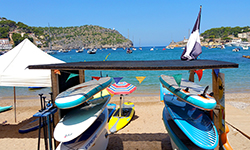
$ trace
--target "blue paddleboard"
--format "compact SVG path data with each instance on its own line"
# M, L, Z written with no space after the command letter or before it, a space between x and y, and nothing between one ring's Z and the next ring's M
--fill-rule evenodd
M160 101L163 101L164 99L164 95L169 94L171 94L170 91L163 87L161 83L160 84Z
M105 78L101 78L97 81L98 80L91 80L87 82L74 86L61 93L56 97L55 102L56 106L61 109L67 109L75 107L80 105L93 97L94 95L107 87L111 84L112 80L110 77L103 77Z
M174 78L169 76L163 75L160 76L160 81L163 85L165 87L171 92L179 98L184 101L198 108L206 110L211 110L215 108L216 106L216 101L213 97L206 93L206 89L193 82L186 80L182 79L181 82L180 87L179 87Z
M211 120L207 114L202 110L198 109L195 107L187 103L177 100L177 97L173 95L165 95L164 100L165 106L163 112L163 120L166 128L172 140L174 141L175 145L181 149L192 149L196 148L203 149L213 149L217 147L218 143L218 134L216 128Z
M31 121L20 128L19 129L19 133L27 133L38 129L39 127L39 117L33 117L32 121ZM44 125L42 120L41 123L41 127L45 126ZM51 123L53 121L51 118Z

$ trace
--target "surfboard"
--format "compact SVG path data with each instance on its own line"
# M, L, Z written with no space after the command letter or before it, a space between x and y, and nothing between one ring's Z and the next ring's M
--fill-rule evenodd
M184 101L192 105L201 109L207 110L211 110L215 108L216 106L216 101L213 97L206 93L206 87L205 89L197 84L193 82L186 80L183 79L182 78L180 88L177 84L174 78L169 76L163 75L160 76L160 81L163 85L165 87L171 92L179 98Z
M37 117L33 117L32 121L28 123L20 128L19 129L19 133L27 133L31 131L33 131L39 128L39 118ZM41 122L42 124L43 127L43 122Z
M173 95L165 95L164 100L165 106L163 112L163 119L165 126L168 131L170 136L176 145L181 149L193 149L197 148L202 149L213 149L217 147L218 143L218 134L216 128L211 120L207 114L202 110L182 101L177 100L177 97Z
M119 116L119 112L121 108L119 108L114 112L109 121L109 129L111 133L114 133L125 127L132 119L135 113L135 110L134 103L130 102L125 102L122 106L122 112L120 118Z
M164 99L164 95L169 94L171 94L171 92L162 86L161 82L160 84L160 101L163 101Z
M74 86L61 93L56 97L55 102L56 106L61 109L67 109L72 108L78 106L83 103L90 99L97 93L101 91L107 87L111 84L112 80L110 77L103 77L105 78L101 78L97 81L98 80L91 80L87 82Z
M107 135L106 124L107 126L108 114L108 110L106 107L103 112L101 114L91 126L84 132L81 135L74 139L70 141L66 142L61 142L56 149L57 150L79 149L83 149L87 150L89 149L94 150L92 149L100 150L104 150L106 149L108 144L109 138Z
M109 113L109 117L108 122L116 109L116 104L112 103L109 103L107 106L107 108Z
M109 95L110 96L103 97L104 102L100 103L99 104L99 100L96 104L95 101L88 105L81 106L81 105L75 108L74 108L63 117L56 126L54 132L54 137L57 141L62 142L67 142L72 140L80 135L88 129L99 116L103 111L106 107L109 101L111 96Z
M11 106L8 106L0 107L0 112L2 112L8 110L12 108L12 104Z
M32 120L33 121L31 121L20 128L19 129L19 133L27 133L35 130L39 128L39 117L33 117ZM43 122L41 122L41 127L43 127ZM51 123L53 121L51 118Z

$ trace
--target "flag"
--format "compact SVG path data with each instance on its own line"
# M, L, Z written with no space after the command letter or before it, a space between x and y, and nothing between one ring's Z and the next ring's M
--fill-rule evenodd
M112 78L116 81L114 82L118 84L118 82L124 77L114 77Z
M186 46L181 56L181 60L192 60L197 58L202 52L200 41L200 37L199 33L200 27L201 14L201 10L202 6L200 6L200 10L196 21L191 34L188 41Z
M93 76L92 77L92 78L98 81L101 77Z
M79 76L78 74L71 73L65 82L66 82L70 79L74 77Z
M177 74L173 75L173 76L178 86L180 87L182 76L182 74Z
M60 75L61 75L61 74L59 70L54 70L54 73Z
M193 71L197 74L199 81L200 81L203 75L203 70L201 68L200 70L197 70Z
M140 83L147 77L143 76L137 76L136 78L139 82Z
M216 77L218 77L219 71L219 69L214 69L214 71L216 75Z

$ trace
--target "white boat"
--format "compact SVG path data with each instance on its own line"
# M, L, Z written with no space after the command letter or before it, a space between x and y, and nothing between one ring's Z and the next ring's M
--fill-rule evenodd
M155 48L151 48L150 51L153 51L154 49Z
M241 46L243 50L248 50L250 48L248 46L244 45L245 46Z
M82 53L84 51L84 47L81 49L76 50L76 53Z
M137 49L134 47L131 49L135 51Z
M56 54L56 51L52 50L51 50L44 51L48 54Z
M240 50L240 48L235 48L231 51L235 52L239 52Z
M126 53L131 54L132 52L132 51L129 47L126 51Z
M115 47L113 47L112 50L117 50L117 48Z
M95 54L97 51L97 49L90 49L86 52L89 54Z

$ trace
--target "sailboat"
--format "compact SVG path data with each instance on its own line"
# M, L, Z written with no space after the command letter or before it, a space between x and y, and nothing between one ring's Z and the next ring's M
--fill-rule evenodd
M142 50L141 43L141 38L139 41L139 50Z

